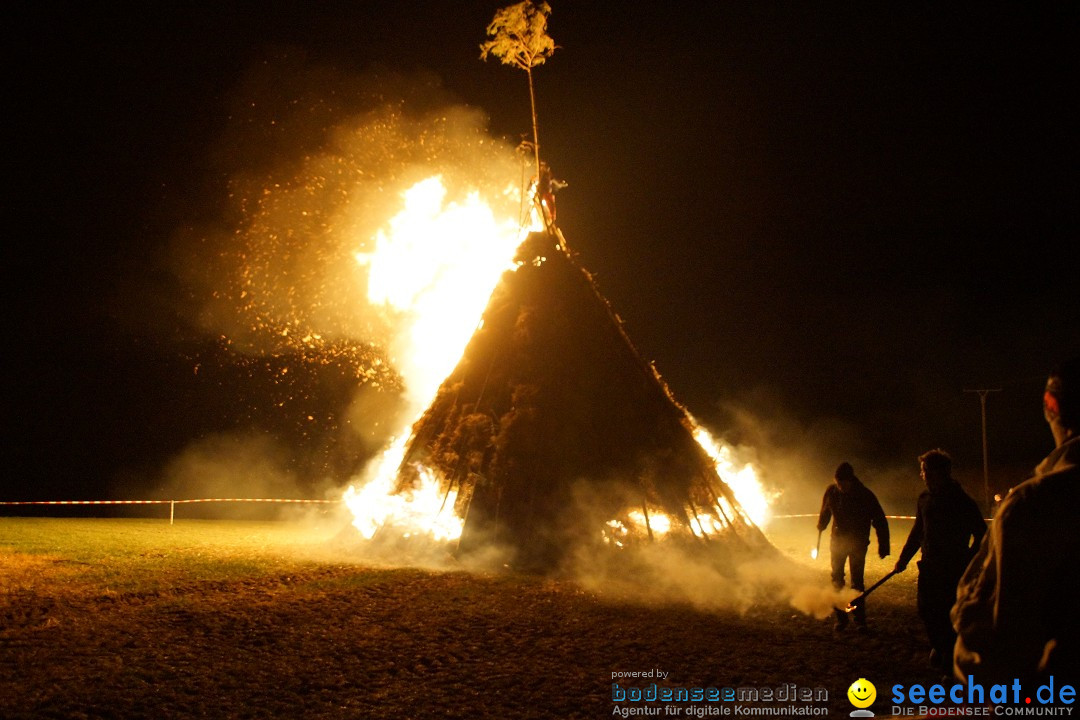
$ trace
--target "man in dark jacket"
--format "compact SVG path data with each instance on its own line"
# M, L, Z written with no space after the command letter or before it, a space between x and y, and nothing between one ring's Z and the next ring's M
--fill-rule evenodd
M872 525L877 533L879 557L884 558L890 554L888 523L880 504L875 495L856 476L851 465L845 461L838 468L834 476L834 483L827 488L823 498L817 528L820 532L824 531L832 519L833 525L830 541L831 561L831 577L834 587L839 590L845 585L844 565L849 564L851 588L861 592L865 589L864 578L865 557L870 541L870 530ZM859 602L852 613L858 631L866 631L866 613L865 602ZM847 613L837 610L835 614L837 631L845 628L848 622Z
M918 496L915 522L893 570L901 573L920 548L923 556L918 564L917 606L931 644L930 663L937 670L951 674L953 662L952 655L956 637L950 618L950 611L955 601L958 582L986 531L986 525L976 504L951 475L952 459L944 450L934 449L919 457L922 478L927 489Z
M1053 677L1058 686L1080 684L1080 614L1076 600L1080 595L1080 575L1077 571L1077 559L1080 555L1080 534L1077 530L1077 509L1080 505L1080 356L1060 365L1048 378L1043 398L1043 413L1057 447L1036 467L1034 476L1013 488L1001 503L975 557L961 579L951 617L959 636L955 648L954 672L962 681L974 675L983 684L1012 682L1015 677L1030 688Z

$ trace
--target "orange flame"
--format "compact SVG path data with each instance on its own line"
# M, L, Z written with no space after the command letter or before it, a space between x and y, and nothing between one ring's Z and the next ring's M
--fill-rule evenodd
M770 518L770 503L776 497L766 492L759 479L755 467L749 463L741 463L736 459L734 450L729 446L720 444L709 432L695 423L694 437L714 462L718 474L731 489L745 514L759 527L763 527ZM723 507L725 513L731 513L733 509L729 507ZM706 521L699 518L699 528ZM726 506L726 502L721 498L721 503Z
M439 478L433 470L421 467L419 471L419 485L402 493L395 493L397 474L405 449L407 436L402 435L379 457L373 480L358 490L350 485L343 498L353 515L353 524L366 539L372 539L378 530L385 526L398 528L407 536L414 533L425 535L440 541L456 540L462 533L464 522L452 511L458 494L454 489L441 494Z
M392 360L405 380L410 400L420 411L430 402L441 383L461 357L495 285L504 271L514 269L512 257L522 238L515 220L498 218L477 191L470 192L462 202L447 202L442 176L432 176L403 192L404 207L376 235L374 252L356 254L357 261L368 268L368 299L406 316L406 331L395 340Z
M406 448L409 428L433 399L441 383L459 361L490 296L504 271L514 270L513 255L525 236L515 219L497 217L491 206L474 190L461 201L447 201L447 190L438 174L417 183L403 193L403 208L376 234L374 251L356 254L357 262L368 269L368 298L400 316L402 329L391 345L391 359L405 383L410 420L367 472L369 480L358 490L350 485L343 498L354 516L353 523L365 538L371 539L379 528L389 524L407 533L420 533L442 541L459 538L463 522L453 514L456 490L442 495L438 475L428 468L419 468L420 485L397 495L397 476Z

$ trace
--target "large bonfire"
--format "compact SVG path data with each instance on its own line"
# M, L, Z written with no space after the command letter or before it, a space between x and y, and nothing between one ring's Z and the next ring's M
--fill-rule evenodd
M466 205L445 205L437 177L406 192L402 211L379 236L375 252L358 258L370 270L369 291L414 318L401 362L407 386L415 376L414 402L427 396L417 417L377 462L366 485L345 494L358 530L369 540L423 536L466 554L494 545L508 552L514 567L550 570L581 549L612 550L639 543L680 541L726 547L768 547L758 527L768 508L752 467L735 465L729 449L720 445L678 404L656 370L639 356L614 312L576 260L542 202L533 204L531 227L524 230L494 221L474 194ZM432 262L431 248L440 248L437 260L420 270L408 260L413 253Z

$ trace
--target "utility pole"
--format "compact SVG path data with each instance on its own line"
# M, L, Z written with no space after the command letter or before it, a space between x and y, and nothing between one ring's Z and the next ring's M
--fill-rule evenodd
M982 444L983 462L984 498L986 509L988 513L992 512L993 506L989 483L988 464L988 449L986 419L986 402L988 394L992 392L1000 392L1001 388L984 388L980 389L965 389L964 392L970 392L979 394L981 410Z

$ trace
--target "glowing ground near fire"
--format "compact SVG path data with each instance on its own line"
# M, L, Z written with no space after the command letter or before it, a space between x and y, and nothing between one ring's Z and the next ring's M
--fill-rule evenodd
M344 560L332 541L340 525L196 521L40 519L0 518L0 666L0 716L14 718L93 715L107 710L115 716L408 717L598 717L610 715L611 673L661 667L674 685L726 686L733 684L778 687L785 683L828 688L831 713L848 712L843 690L856 678L931 682L915 609L914 572L882 587L870 607L871 636L834 637L829 623L807 616L758 586L753 606L737 606L723 587L707 587L713 604L656 601L644 586L634 595L521 575L475 574L377 566ZM813 521L776 521L768 538L792 557L804 556ZM878 577L888 568L876 559L868 560L868 578ZM812 570L823 583L828 572L820 561Z

